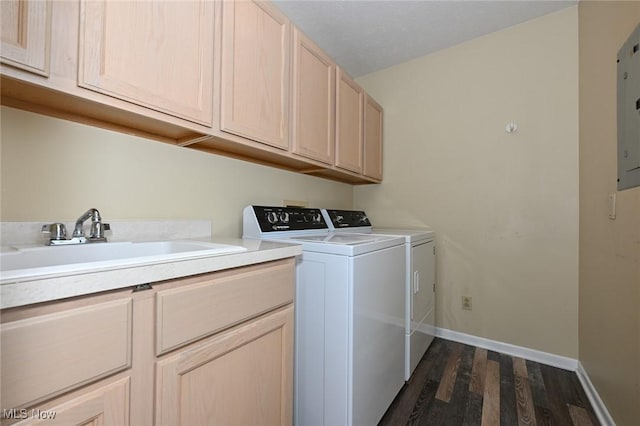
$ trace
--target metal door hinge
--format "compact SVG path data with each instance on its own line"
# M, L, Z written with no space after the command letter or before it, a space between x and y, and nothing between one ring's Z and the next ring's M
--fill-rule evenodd
M152 288L151 284L147 284L140 284L132 287L132 292L137 292L147 290L151 290Z

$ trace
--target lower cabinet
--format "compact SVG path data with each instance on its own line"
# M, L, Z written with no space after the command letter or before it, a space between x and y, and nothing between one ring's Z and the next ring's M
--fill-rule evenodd
M125 426L129 425L129 402L130 382L128 378L124 378L112 383L107 384L95 390L71 399L59 405L55 405L49 408L36 408L19 410L10 414L6 411L3 413L5 417L24 418L20 425L83 426L121 425Z
M293 306L283 309L215 336L197 345L168 357L158 362L156 380L157 397L156 410L156 424L161 425L201 425L208 424L231 425L291 425L292 392Z
M293 299L295 283L295 262L292 258L157 283L142 292L129 289L0 311L1 383L0 425L168 425L284 425L292 423L293 379ZM154 337L165 336L166 346L158 347Z
M75 307L4 323L0 329L0 335L2 352L1 369L2 409L11 409L34 405L131 367L132 300L126 297L115 300L93 303L88 306Z

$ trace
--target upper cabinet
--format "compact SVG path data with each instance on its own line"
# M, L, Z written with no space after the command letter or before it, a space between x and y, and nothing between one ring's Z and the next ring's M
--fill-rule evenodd
M223 1L223 24L221 62L221 130L230 133L283 149L289 149L289 77L290 25L287 17L271 4L267 2L248 0L246 1Z
M327 55L299 30L294 27L293 32L293 64L292 87L292 152L331 165L334 160L335 134L335 87L336 67L334 62Z
M1 26L1 62L38 74L46 76L49 74L50 52L51 8L50 1L40 0L2 0L0 4Z
M292 24L279 9L268 1L253 0L127 1L101 0L0 0L1 45L0 54L0 101L5 105L164 142L353 184L379 183L382 177L382 108L321 49Z
M337 72L336 95L336 153L335 166L357 173L362 173L363 169L363 126L364 100L365 94L362 88L338 67Z
M80 12L78 83L82 87L208 126L213 125L214 2L206 0L184 2L150 1L110 1L82 0Z
M376 179L382 180L382 133L383 111L382 107L372 98L367 94L365 99L364 120L364 175Z

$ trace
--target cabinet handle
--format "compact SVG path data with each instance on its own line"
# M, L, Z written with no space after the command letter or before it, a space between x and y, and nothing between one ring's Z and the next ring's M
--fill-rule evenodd
M417 294L420 290L420 288L419 283L420 285L419 271L416 271L416 292Z

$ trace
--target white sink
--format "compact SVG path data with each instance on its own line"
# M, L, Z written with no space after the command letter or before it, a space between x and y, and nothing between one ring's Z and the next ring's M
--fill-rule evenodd
M21 280L45 276L56 276L158 263L199 258L246 251L245 247L231 245L189 240L180 241L124 242L93 243L64 246L12 247L5 247L0 254L0 282Z

